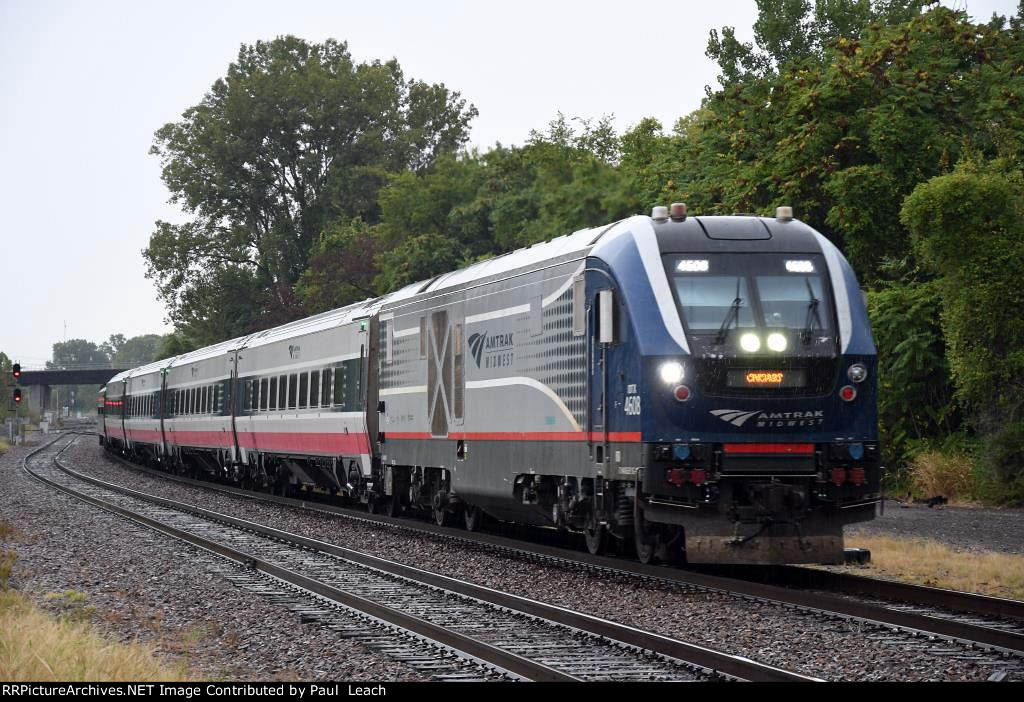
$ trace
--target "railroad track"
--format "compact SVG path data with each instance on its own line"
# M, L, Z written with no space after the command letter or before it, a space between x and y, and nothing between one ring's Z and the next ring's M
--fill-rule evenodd
M857 621L875 629L879 640L891 641L903 637L907 646L975 662L985 662L993 668L992 679L1024 676L1024 602L852 576L829 578L830 574L805 568L776 568L775 581L761 582L766 572L751 571L747 578L727 577L704 571L684 570L644 565L542 544L528 543L486 533L472 533L421 522L386 517L317 502L268 495L176 476L117 459L128 467L162 478L251 499L270 502L341 516L345 518L466 543L523 560L645 580L658 587L693 587L729 594L764 605L796 608L824 620L838 618ZM827 593L778 586L779 576L786 584L829 589ZM833 593L855 594L857 598L840 596Z
M327 620L343 609L410 632L424 647L444 647L443 659L460 658L470 670L460 671L449 664L438 678L462 679L482 671L527 680L558 681L659 681L724 679L767 681L799 681L813 678L569 610L431 573L331 544L118 486L78 473L60 462L60 456L75 440L58 449L51 448L59 438L26 457L22 468L36 479L83 500L223 556L272 581L264 585L251 582L249 572L237 575L242 585L257 592L266 587L276 597L314 596L304 613L312 620ZM402 651L403 661L419 655L431 659L429 652ZM49 460L34 457L48 450L55 453Z

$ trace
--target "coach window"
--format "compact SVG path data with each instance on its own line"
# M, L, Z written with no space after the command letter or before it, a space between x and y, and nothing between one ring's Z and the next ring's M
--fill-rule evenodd
M310 408L315 408L319 406L320 400L320 391L319 386L320 374L319 370L310 371L310 386L309 393L310 403Z
M259 406L262 411L266 411L268 408L268 399L270 394L269 383L269 378L262 378L260 381L260 404Z
M288 389L289 387L288 404L288 409L295 409L297 405L297 384L298 374L291 374L289 377Z
M323 379L321 393L321 407L331 407L332 369L328 368L322 371Z
M308 385L308 373L303 373L299 375L298 402L298 409L305 409L309 403L307 401L309 388Z
M217 414L220 410L220 392L221 388L219 384L214 386L213 391L213 413Z
M279 393L277 406L279 411L286 409L288 398L288 378L285 374L279 377Z
M277 390L278 380L276 376L269 379L269 392L267 409L274 412L277 408Z
M196 405L197 389L194 387L190 388L189 387L188 410L187 411L189 415L195 414L196 410Z
M250 406L252 412L258 411L259 405L259 398L260 382L258 378L254 378L248 381L251 389Z
M249 379L246 379L244 387L243 393L242 412L248 412L252 410L253 381Z
M347 364L344 362L337 367L333 369L334 376L333 399L334 406L346 410L345 400L346 396Z

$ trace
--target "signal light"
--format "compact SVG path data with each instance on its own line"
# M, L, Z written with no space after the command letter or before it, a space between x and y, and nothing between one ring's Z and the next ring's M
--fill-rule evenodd
M857 394L856 388L850 385L846 385L840 389L839 395L844 401L849 402L853 401L856 398Z
M13 399L16 404L20 404L22 398L22 394L20 389L16 388L13 393Z
M19 379L21 375L21 368L20 363L14 363L12 370L13 376L15 379Z

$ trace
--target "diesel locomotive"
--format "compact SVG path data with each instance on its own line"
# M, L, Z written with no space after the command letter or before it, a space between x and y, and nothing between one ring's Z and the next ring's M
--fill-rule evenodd
M100 393L102 444L149 465L280 493L313 489L393 514L426 509L440 524L457 519L474 531L485 517L581 532L591 552L626 544L644 562L682 558L691 563L841 563L844 525L873 518L880 488L876 400L876 353L862 296L853 271L836 246L781 207L775 216L688 216L683 204L601 227L586 229L410 285L393 293L131 370L114 377Z

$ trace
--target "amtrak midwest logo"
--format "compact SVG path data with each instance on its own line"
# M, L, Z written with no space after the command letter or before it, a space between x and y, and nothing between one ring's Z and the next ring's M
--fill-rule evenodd
M752 426L759 428L778 428L820 426L825 422L825 414L823 410L779 412L767 412L760 410L749 411L726 409L710 410L711 414L728 423L738 427L743 427L751 418L756 418Z
M472 334L468 339L468 343L470 351L478 368L488 369L506 367L514 365L513 333L490 334L486 332Z

